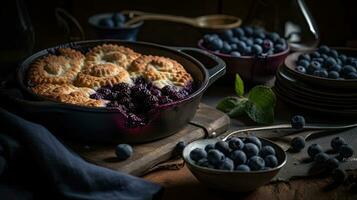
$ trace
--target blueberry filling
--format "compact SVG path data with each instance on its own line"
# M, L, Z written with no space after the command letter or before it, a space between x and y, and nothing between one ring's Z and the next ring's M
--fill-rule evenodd
M104 99L109 101L105 107L116 108L122 112L128 119L127 126L132 128L145 125L148 121L148 117L147 115L149 111L157 108L158 106L167 104L184 99L193 91L193 84L190 84L183 88L179 89L178 87L174 86L167 85L161 89L153 85L149 82L142 78L137 78L134 82L133 87L126 83L121 83L111 86L105 86L97 89L96 93L92 94L89 98L98 99Z

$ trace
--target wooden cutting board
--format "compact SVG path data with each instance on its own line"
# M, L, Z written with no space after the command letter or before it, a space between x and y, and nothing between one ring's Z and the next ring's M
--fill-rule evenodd
M183 141L187 143L202 138L216 136L228 130L230 122L229 117L223 113L215 109L204 104L200 104L195 116L187 126L177 133L169 137L157 141L133 146L134 152L133 156L124 161L119 161L116 157L114 151L116 145L101 146L97 145L69 144L71 148L85 159L98 165L138 176L141 176L160 163L169 160L173 155L172 153L174 148L179 141Z

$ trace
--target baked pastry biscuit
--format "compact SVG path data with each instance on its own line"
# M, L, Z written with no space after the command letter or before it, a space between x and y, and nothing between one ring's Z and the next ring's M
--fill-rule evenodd
M121 46L110 44L102 44L104 45L97 46L87 53L86 57L86 61L87 65L92 65L108 63L112 63L116 65L125 69L127 69L134 60L140 56L140 54L133 51L132 49Z
M190 83L193 80L191 76L184 68L181 64L169 58L157 56L153 56L142 56L135 60L132 64L128 69L131 76L136 77L142 76L146 79L152 82L156 87L161 88L167 85L174 85L179 87L183 87Z
M103 107L109 102L104 100L98 99L100 100L90 98L90 95L95 93L94 89L82 87L76 87L70 84L40 84L32 88L32 91L37 94L60 102L79 105L95 107Z
M87 66L79 73L75 82L75 86L86 87L96 89L102 86L118 84L119 83L127 83L131 85L132 84L132 80L130 77L128 72L124 68L116 66L115 64L109 63L105 63L103 64L94 64Z
M30 69L28 74L28 78L31 84L36 84L34 85L46 83L59 84L71 83L75 78L78 73L81 69L84 62L84 56L81 52L68 48L59 48L58 51L59 55L49 55L43 58L36 60L32 65Z

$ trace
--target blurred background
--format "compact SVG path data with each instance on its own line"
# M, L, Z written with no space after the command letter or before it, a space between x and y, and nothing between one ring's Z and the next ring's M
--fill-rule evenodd
M222 13L242 17L244 25L258 20L265 20L278 24L287 18L294 19L300 17L294 15L297 0L253 0L249 1L239 0L183 0L177 1L157 0L153 1L135 0L126 1L104 0L99 1L89 0L56 0L46 1L24 0L6 0L0 8L0 20L3 26L2 31L0 54L1 64L13 62L35 51L69 41L81 37L75 27L64 28L55 16L55 8L62 8L75 18L82 27L86 39L93 39L94 35L88 23L88 18L95 14L106 12L115 12L123 10L136 10L194 17L209 14ZM320 34L321 42L331 46L357 46L357 14L355 10L354 1L336 0L306 0L305 2L317 24ZM196 46L198 39L203 35L198 30L187 25L158 21L146 21L139 31L138 41L145 41L174 46ZM266 28L279 28L266 22Z

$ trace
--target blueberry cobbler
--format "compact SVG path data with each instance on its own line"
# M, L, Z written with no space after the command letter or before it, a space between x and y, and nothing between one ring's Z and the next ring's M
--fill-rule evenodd
M161 105L166 105L186 98L193 90L193 79L181 64L172 59L164 57L148 55L142 55L129 48L112 44L104 44L93 48L84 55L79 51L69 48L62 48L58 49L56 55L49 55L39 59L34 62L28 72L28 79L32 91L37 94L55 101L83 106L96 107L108 107L120 110L128 119L128 126L134 127L146 124L149 112Z

